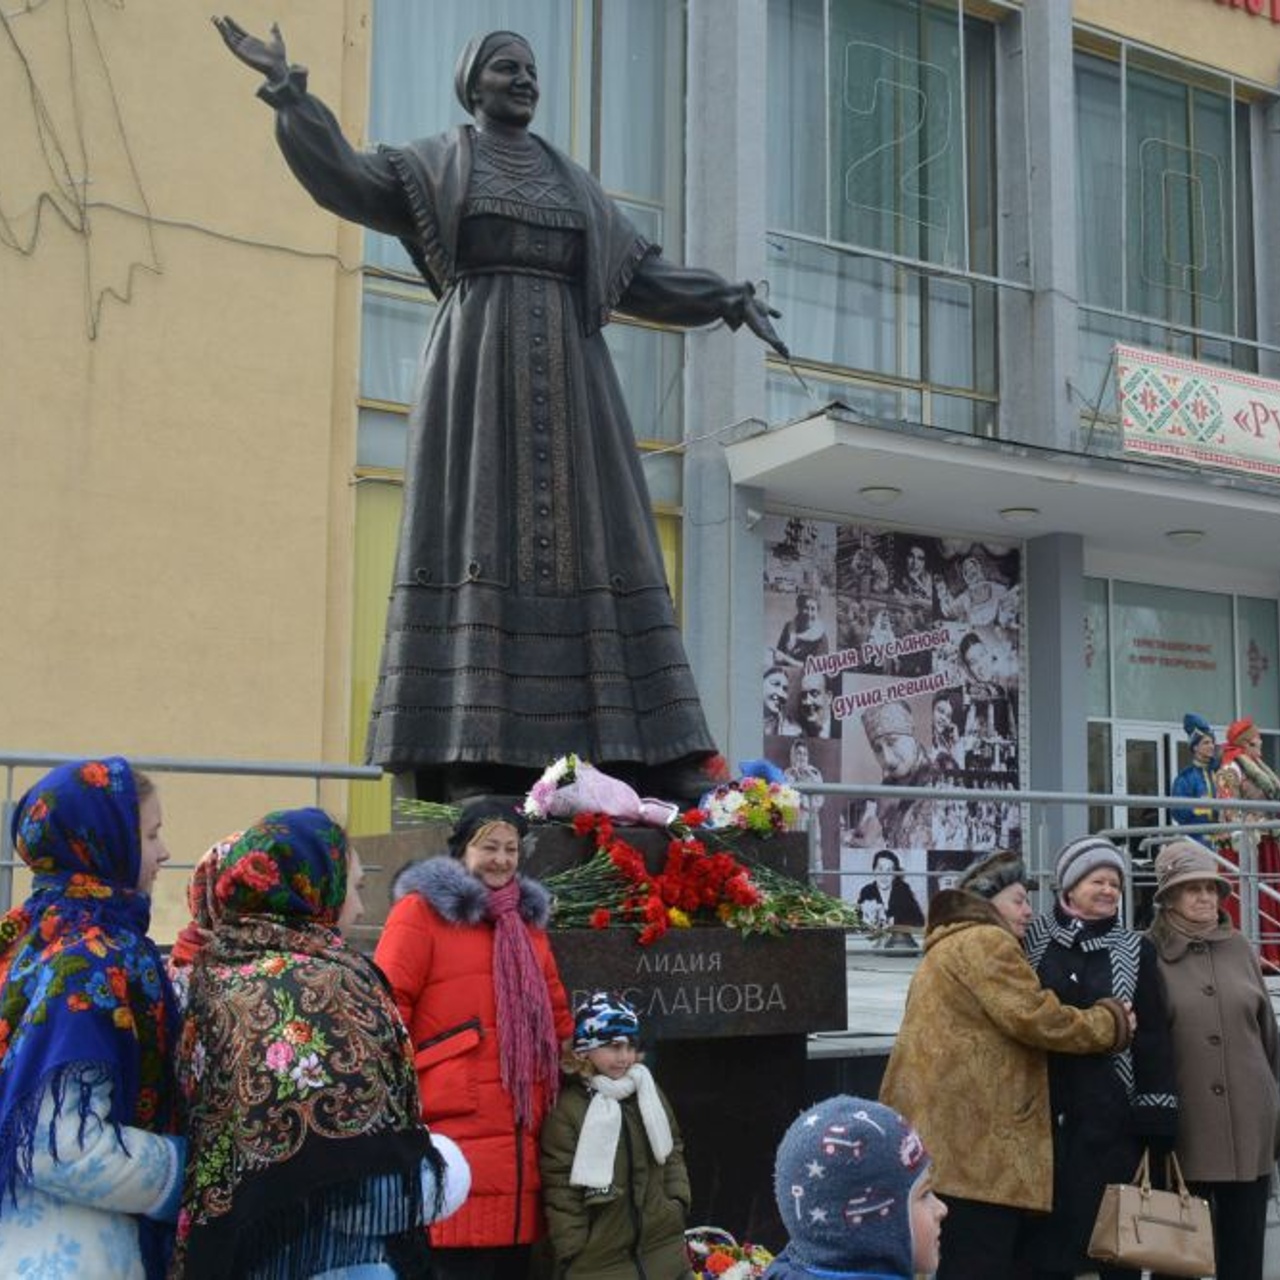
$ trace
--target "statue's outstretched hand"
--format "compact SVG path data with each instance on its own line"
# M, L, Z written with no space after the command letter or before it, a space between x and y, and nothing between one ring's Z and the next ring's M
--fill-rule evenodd
M780 318L781 312L773 308L754 292L747 298L743 316L743 323L756 335L770 346L785 360L790 360L789 349L778 335L772 323L772 319Z
M284 42L278 24L272 24L270 40L264 40L251 35L229 16L213 17L212 21L227 46L237 58L270 80L277 81L284 79L288 66Z

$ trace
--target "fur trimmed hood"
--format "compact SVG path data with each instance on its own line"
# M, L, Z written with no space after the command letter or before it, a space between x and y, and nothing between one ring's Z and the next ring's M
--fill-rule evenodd
M976 894L961 889L947 889L937 892L929 903L926 933L926 946L940 936L942 930L953 931L956 926L980 925L992 925L1012 934L997 910L988 900Z
M482 923L486 918L489 891L481 881L467 871L457 859L445 855L421 861L401 872L396 881L396 900L415 892L451 923L472 925ZM523 922L539 928L546 928L550 918L551 894L539 881L517 874L520 889L519 914Z

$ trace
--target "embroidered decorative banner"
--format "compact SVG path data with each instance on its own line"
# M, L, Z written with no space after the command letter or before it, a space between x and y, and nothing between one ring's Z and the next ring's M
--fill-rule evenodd
M1154 455L1226 470L1280 477L1280 382L1231 369L1117 344L1115 350L1119 411L1126 452Z

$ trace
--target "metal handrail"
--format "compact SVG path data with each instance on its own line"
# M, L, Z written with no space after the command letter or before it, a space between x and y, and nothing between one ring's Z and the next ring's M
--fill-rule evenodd
M1160 839L1231 834L1240 865L1236 866L1213 850L1209 850L1240 884L1242 930L1253 946L1280 941L1280 888L1263 879L1257 869L1253 837L1263 832L1280 830L1280 801L1214 797L1194 797L1194 807L1230 811L1236 821L1106 828L1096 833L1110 839L1142 838L1142 849ZM898 799L916 802L941 803L956 801L1037 806L1182 809L1188 808L1188 796L1056 791L1041 789L992 790L960 787L917 787L876 784L793 782L792 786L804 796L835 796L851 799ZM811 822L809 828L809 874L838 878L866 873L825 868ZM1039 880L1046 876L1048 859L1040 849L1040 856L1027 855L1028 870ZM1134 876L1126 876L1124 886L1126 919L1134 919ZM1145 879L1140 868L1135 868L1139 880ZM1248 820L1240 821L1241 814L1254 815ZM1264 930L1258 926L1262 920L1270 927Z
M132 755L127 756L131 765L150 773L197 774L224 776L313 778L315 802L319 807L321 783L328 781L379 781L384 774L377 766L288 761L236 760L210 758ZM10 818L15 805L14 792L15 772L20 769L48 769L85 759L84 755L56 753L0 751L0 767L5 775L3 798L0 802L0 911L7 910L11 903L13 870L20 864L14 857L10 829ZM177 862L170 864L177 870L189 865Z

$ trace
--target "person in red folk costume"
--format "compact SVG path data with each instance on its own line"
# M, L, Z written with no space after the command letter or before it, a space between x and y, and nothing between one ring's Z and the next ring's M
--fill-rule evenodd
M572 1037L573 1020L545 931L551 896L541 884L518 873L520 842L527 829L524 817L507 803L483 797L466 804L449 839L450 855L427 859L396 876L397 896L375 953L412 1037L424 1116L434 1131L454 1138L472 1166L471 1197L457 1215L431 1227L434 1265L439 1280L473 1276L488 1280L525 1280L531 1245L544 1234L538 1161L540 1127L557 1095L561 1047Z
M1229 724L1215 780L1218 797L1251 800L1280 800L1280 777L1262 758L1262 736L1251 717L1242 717ZM1255 843L1259 893L1258 920L1259 951L1264 970L1273 973L1280 972L1280 904L1263 890L1280 891L1280 844L1272 830L1245 833ZM1239 820L1246 825L1278 816L1257 811L1232 813L1228 810L1222 813L1223 821Z

